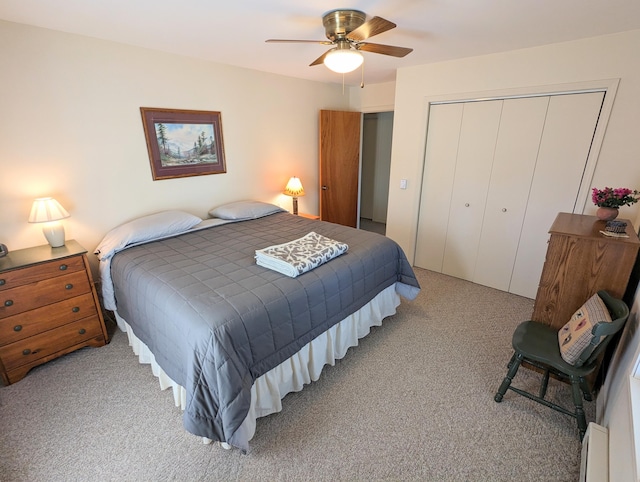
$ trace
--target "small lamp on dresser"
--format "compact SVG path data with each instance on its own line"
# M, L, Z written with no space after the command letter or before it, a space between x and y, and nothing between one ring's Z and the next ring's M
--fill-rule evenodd
M291 177L288 182L283 193L293 198L293 214L298 216L298 197L305 195L303 187L299 178L295 177Z
M65 235L64 228L60 220L71 216L56 200L50 197L44 197L35 199L28 219L28 223L43 223L43 232L51 247L60 247L65 245Z

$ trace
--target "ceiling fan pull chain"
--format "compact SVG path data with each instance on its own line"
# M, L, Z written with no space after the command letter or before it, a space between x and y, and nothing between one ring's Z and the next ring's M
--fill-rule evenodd
M361 82L360 87L363 88L364 88L364 62L361 66Z

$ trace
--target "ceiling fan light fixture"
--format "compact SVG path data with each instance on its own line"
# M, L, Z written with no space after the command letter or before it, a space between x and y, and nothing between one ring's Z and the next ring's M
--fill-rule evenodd
M363 62L363 56L359 51L351 49L338 49L340 48L329 51L324 59L325 66L336 73L347 73L356 70Z

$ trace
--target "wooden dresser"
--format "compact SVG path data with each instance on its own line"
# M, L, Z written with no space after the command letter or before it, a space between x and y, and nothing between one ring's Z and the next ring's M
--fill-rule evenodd
M106 344L108 337L85 250L75 240L68 240L65 246L54 249L47 245L13 251L0 260L0 374L5 384L10 384L22 379L31 368L86 346L102 346Z
M599 220L594 216L564 213L559 213L549 232L550 237L545 261L534 305L532 319L559 329L566 323L577 309L590 297L599 290L605 290L618 299L623 297L640 247L640 241L630 221L622 220L627 223L626 233L629 238L614 238L603 235L600 231L604 231L606 222Z

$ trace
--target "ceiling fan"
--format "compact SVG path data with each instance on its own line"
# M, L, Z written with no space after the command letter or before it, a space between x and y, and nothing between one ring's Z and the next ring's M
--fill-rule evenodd
M361 65L363 61L362 51L398 57L404 57L414 49L409 48L364 42L369 38L395 28L396 24L380 17L375 16L368 20L365 13L359 10L343 9L337 9L325 13L322 18L323 23L328 40L303 40L269 39L265 42L272 43L317 43L334 46L309 65L312 66L324 63L330 69L339 73L351 72Z

